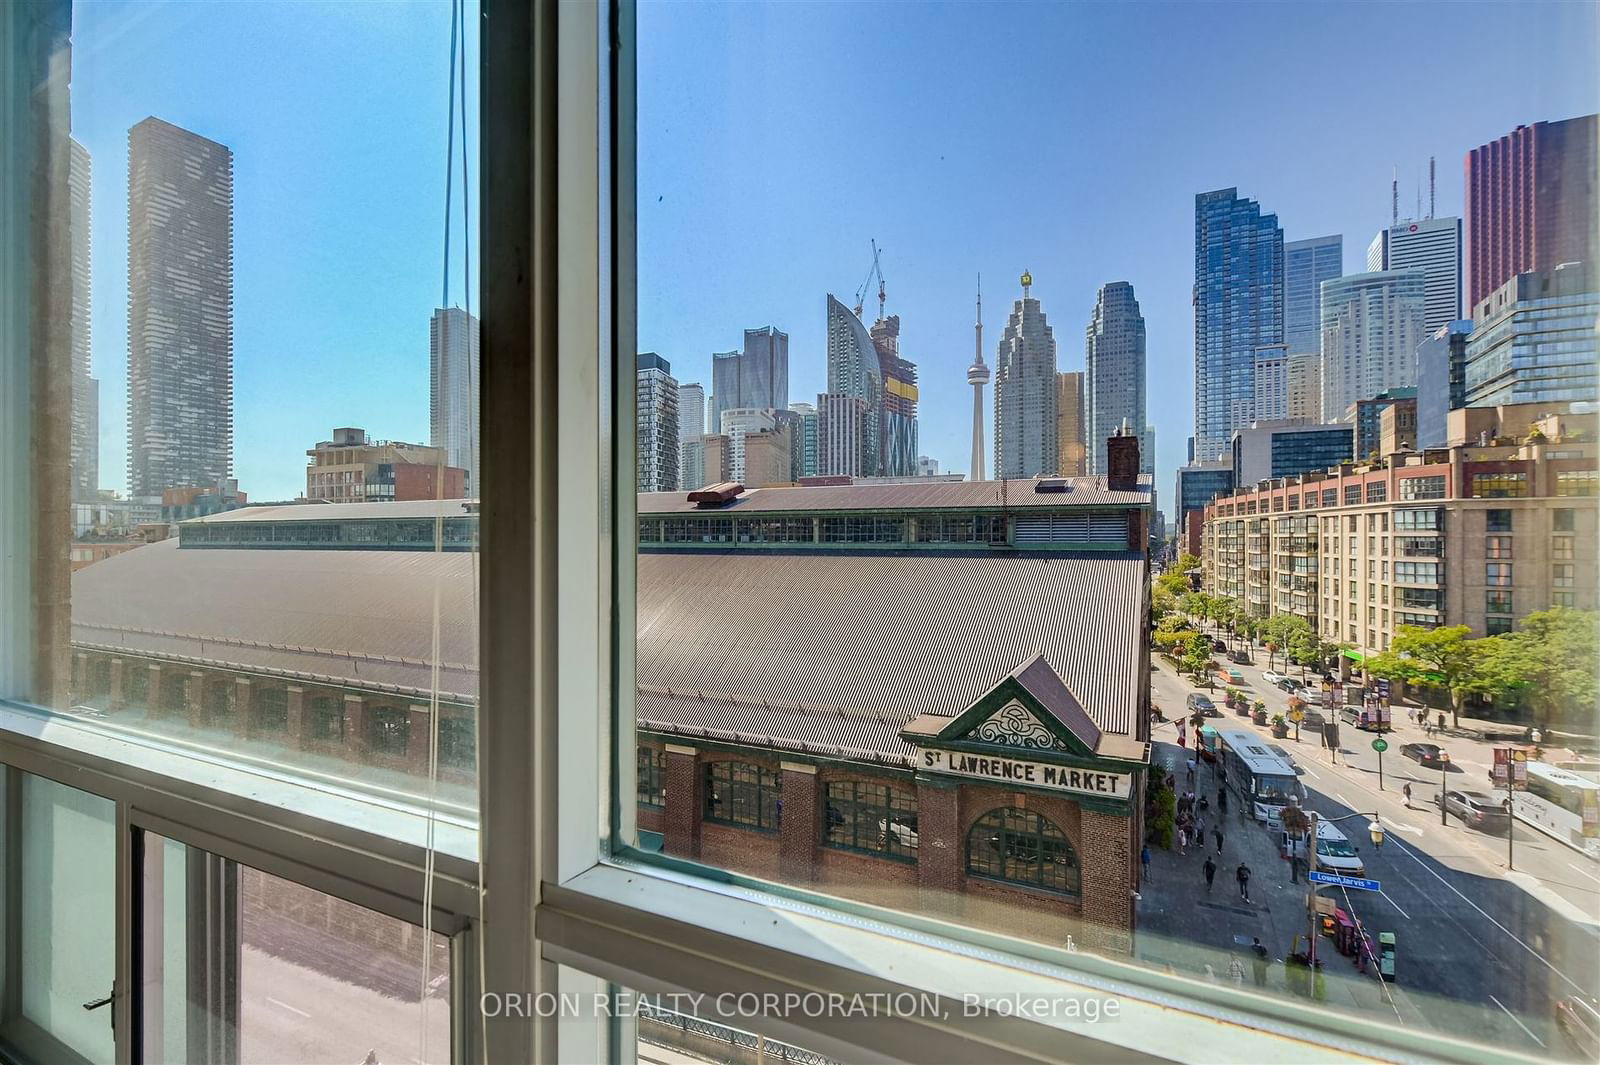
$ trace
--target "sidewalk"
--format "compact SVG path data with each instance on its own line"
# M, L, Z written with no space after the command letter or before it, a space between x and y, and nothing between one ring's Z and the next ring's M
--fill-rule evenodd
M1305 883L1290 883L1289 865L1280 857L1275 837L1266 826L1242 815L1236 794L1229 794L1229 813L1218 818L1214 770L1202 762L1197 768L1195 792L1210 799L1204 846L1190 845L1187 854L1152 847L1150 869L1137 902L1135 957L1142 963L1204 978L1209 964L1217 982L1229 983L1229 962L1236 954L1244 969L1243 989L1289 996L1282 959L1293 950L1295 935L1304 935L1309 925ZM1337 953L1331 939L1321 938L1318 945L1328 1004L1343 1008L1392 1010L1378 981L1372 974L1360 975L1352 960ZM1185 791L1187 753L1173 743L1155 741L1151 764L1173 774L1179 794ZM1258 936L1271 957L1264 989L1255 986L1250 945ZM1251 868L1250 902L1241 899L1234 874L1241 861ZM1207 891L1202 867L1208 853L1218 865L1212 890ZM1220 857L1211 829L1220 823L1225 835Z

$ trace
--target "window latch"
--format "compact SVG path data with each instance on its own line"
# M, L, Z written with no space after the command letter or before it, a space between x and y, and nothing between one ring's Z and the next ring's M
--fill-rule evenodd
M82 1004L82 1008L87 1011L91 1011L100 1008L109 1004L113 1001L113 995L108 996Z
M102 998L83 1003L82 1008L87 1011L93 1011L113 1003L116 992L115 981L109 995ZM116 1031L116 1011L113 1009L109 1016L109 1021L114 1036Z

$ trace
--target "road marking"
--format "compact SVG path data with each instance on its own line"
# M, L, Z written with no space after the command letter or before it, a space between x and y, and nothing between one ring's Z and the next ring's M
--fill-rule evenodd
M1600 882L1600 877L1597 877L1583 869L1574 863L1568 863L1569 867L1575 871L1588 878L1595 881Z
M1302 764L1300 767L1309 775L1314 779L1320 779L1320 775L1309 769L1309 767Z
M1350 802L1340 793L1335 792L1334 796L1339 800L1341 804L1348 808L1353 808Z
M1424 830L1407 822L1384 816L1380 816L1380 821L1384 824L1400 830L1418 835L1422 835Z
M279 1000L268 996L266 1001L283 1009L298 1015L303 1018L309 1018L311 1014Z
M1494 996L1490 993L1489 998L1526 1033L1531 1038L1542 1048L1546 1048L1546 1044L1534 1033L1511 1011L1506 1007Z
M1379 894L1384 898L1407 920L1411 920L1410 915L1402 908L1385 892L1380 889Z
M1493 924L1552 972L1558 976L1580 994L1587 994L1584 988L1579 985L1461 892L1452 884L1424 862L1410 849L1397 840L1395 844L1405 854L1412 857L1420 867L1432 875L1483 917Z

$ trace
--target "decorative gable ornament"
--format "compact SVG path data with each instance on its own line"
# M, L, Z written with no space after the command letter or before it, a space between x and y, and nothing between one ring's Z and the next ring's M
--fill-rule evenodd
M1019 701L1012 700L978 725L968 734L970 738L992 744L1031 750L1048 750L1071 751L1044 723Z

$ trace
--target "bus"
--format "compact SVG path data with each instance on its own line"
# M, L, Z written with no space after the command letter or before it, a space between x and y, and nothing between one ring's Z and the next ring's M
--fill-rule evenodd
M1292 801L1303 802L1304 792L1292 763L1276 755L1258 735L1249 730L1219 730L1217 738L1221 762L1229 787L1235 791L1256 819L1275 826L1280 822L1282 807Z
M1590 778L1571 771L1540 762L1528 761L1526 765L1527 775L1527 790L1576 814L1583 815L1586 803L1585 792L1589 795L1587 802L1592 809L1596 803L1596 794L1600 792L1600 785Z

